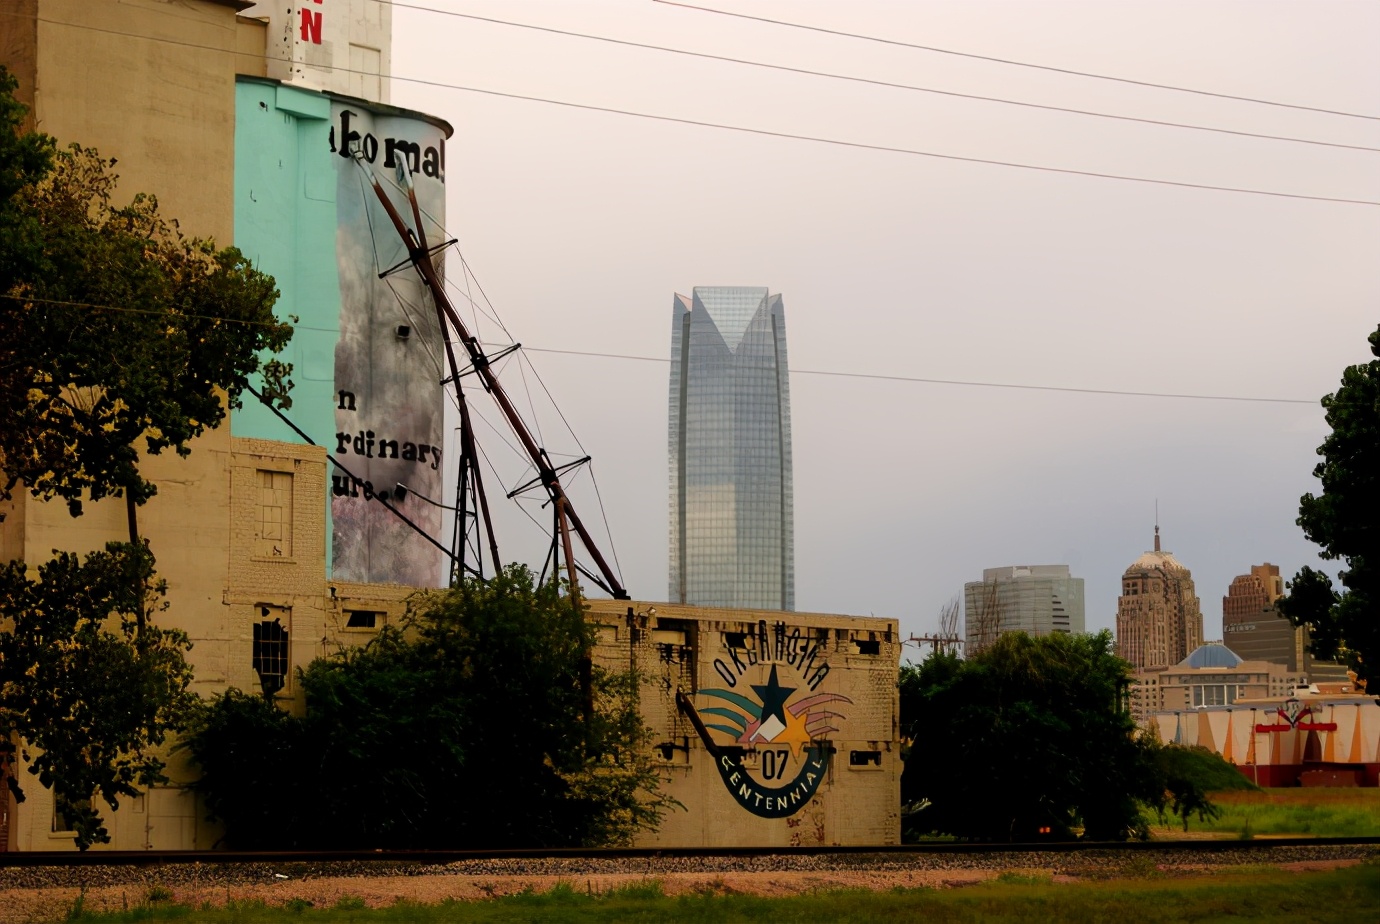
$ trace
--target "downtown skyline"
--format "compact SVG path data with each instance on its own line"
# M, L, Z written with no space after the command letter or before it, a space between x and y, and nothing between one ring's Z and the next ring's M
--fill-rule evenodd
M667 588L664 293L692 280L769 284L791 296L797 610L896 616L905 635L933 630L943 604L993 561L1061 562L1087 581L1087 629L1113 628L1122 571L1149 547L1157 500L1165 544L1192 572L1205 606L1205 636L1221 638L1219 598L1252 563L1276 562L1286 577L1319 559L1294 522L1326 429L1318 399L1335 389L1345 365L1365 361L1380 299L1380 208L1003 168L704 128L393 80L392 101L443 116L458 127L447 153L450 224L466 263L534 364L594 462L626 584L636 599L659 600ZM1367 151L1134 124L758 69L396 7L394 75L553 100L953 155L1222 186L1380 201L1380 155ZM993 57L1336 110L1380 115L1380 11L1353 4L1137 3L1109 4L763 3L722 8ZM1380 147L1376 122L1140 87L755 23L647 2L435 3L427 6L563 30L973 94L1364 147ZM504 557L541 560L519 540L505 540Z

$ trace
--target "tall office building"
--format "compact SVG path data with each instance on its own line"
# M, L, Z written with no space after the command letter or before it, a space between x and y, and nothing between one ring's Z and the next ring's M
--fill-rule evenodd
M669 412L670 522L669 600L706 606L794 610L792 465L786 333L782 298L761 287L695 287L691 296L675 295L673 306Z
M1116 643L1119 655L1137 669L1161 670L1178 664L1203 643L1203 617L1190 572L1168 552L1161 550L1158 526L1155 526L1154 550L1142 554L1124 573L1122 593L1118 600Z
M1308 650L1309 639L1306 628L1293 626L1275 608L1275 603L1284 593L1284 584L1277 565L1267 563L1251 567L1249 573L1234 578L1223 601L1223 625L1224 643L1246 660L1258 660L1284 666L1289 672L1303 675L1310 682L1346 682L1347 668L1338 662L1315 659Z
M1033 636L1085 632L1084 580L1072 576L1067 565L1021 565L983 570L983 581L965 583L965 651L971 655L991 645L1002 633L1023 632Z
M1266 563L1251 567L1250 573L1234 578L1222 603L1224 644L1246 659L1267 661L1285 665L1292 670L1298 670L1303 641L1293 626L1275 611L1274 603L1283 593L1283 582L1277 565Z

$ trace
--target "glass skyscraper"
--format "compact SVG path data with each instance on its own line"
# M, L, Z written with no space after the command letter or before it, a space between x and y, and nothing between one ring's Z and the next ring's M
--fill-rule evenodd
M793 513L791 438L785 321L782 297L754 287L695 287L691 297L674 297L669 404L670 530L669 600L692 605L794 610Z

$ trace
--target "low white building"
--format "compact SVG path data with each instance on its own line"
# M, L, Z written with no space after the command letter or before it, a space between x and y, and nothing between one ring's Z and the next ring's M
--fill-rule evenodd
M983 570L983 581L965 584L965 618L966 652L971 655L991 645L1002 633L1023 632L1032 636L1085 632L1084 580L1072 576L1068 565L1018 565Z

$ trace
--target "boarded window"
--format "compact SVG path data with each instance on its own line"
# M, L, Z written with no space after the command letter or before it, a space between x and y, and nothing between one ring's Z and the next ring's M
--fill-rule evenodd
M289 472L258 470L256 474L258 495L254 555L258 557L288 557L292 556L293 528L292 516L293 506L293 475Z
M350 73L349 77L351 94L369 100L381 100L381 80L382 60L380 50L352 43L349 48L350 62Z

